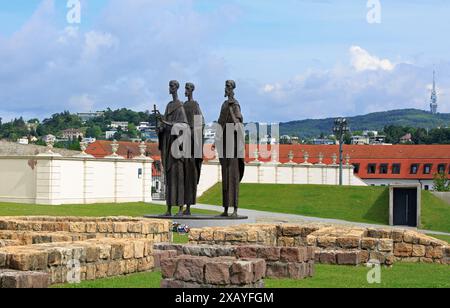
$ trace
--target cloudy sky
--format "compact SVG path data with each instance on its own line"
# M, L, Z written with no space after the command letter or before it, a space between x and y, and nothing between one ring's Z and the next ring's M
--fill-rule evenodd
M191 80L197 85L196 98L202 106L208 120L216 120L223 99L224 80L235 79L238 84L236 95L242 106L246 121L280 121L352 115L403 108L428 109L433 67L437 71L440 111L450 113L450 42L447 38L450 31L450 2L446 0L381 0L381 23L368 23L368 0L231 0L223 1L199 0L81 0L81 24L68 23L68 0L18 0L0 2L0 118L9 119L18 116L43 118L64 110L75 112L125 107L140 110L151 109L154 103L162 109L169 100L168 81L175 78L183 83Z

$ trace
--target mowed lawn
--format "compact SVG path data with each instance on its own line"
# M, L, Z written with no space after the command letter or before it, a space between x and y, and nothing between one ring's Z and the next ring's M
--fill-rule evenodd
M262 184L241 184L240 207L247 209L301 215L312 217L339 219L353 222L357 222L388 225L389 220L389 192L387 187L362 187L310 185L284 185ZM422 198L422 229L450 232L450 206L430 193L424 190ZM199 203L217 205L221 205L221 184L218 184L208 191L200 198Z
M450 267L446 265L424 264L413 264L399 263L390 268L381 267L381 284L369 284L366 279L370 269L363 266L357 267L322 265L316 265L316 273L313 278L304 280L281 280L269 279L265 280L267 288L450 288ZM143 273L120 277L84 282L80 284L68 284L53 286L56 288L160 288L161 274L158 272Z
M139 217L146 215L155 215L164 214L166 210L165 206L141 203L109 204L77 205L63 205L57 206L37 205L0 203L0 216L65 216L88 217L122 216ZM194 213L203 214L211 214L215 215L219 214L220 209L216 212L197 210L193 210ZM179 209L174 209L172 213L176 213Z

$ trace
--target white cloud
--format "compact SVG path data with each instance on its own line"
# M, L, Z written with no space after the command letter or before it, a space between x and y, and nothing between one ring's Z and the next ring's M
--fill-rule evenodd
M358 46L353 46L350 48L351 62L353 67L356 71L361 72L370 70L374 71L378 70L391 71L396 67L390 60L386 59L381 59L377 57L372 55L366 50Z
M94 98L87 94L83 94L81 95L69 97L68 104L71 108L71 110L79 112L87 112L94 111L95 102Z
M103 49L108 49L117 47L119 44L119 40L110 33L100 33L95 31L91 31L85 34L85 43L84 48L82 54L82 59L86 59L98 56L100 51Z

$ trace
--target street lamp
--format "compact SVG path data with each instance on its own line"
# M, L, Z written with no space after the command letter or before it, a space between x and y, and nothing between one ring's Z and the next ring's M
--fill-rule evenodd
M343 184L343 159L344 161L343 152L343 146L345 134L350 131L347 119L343 118L339 118L335 120L334 124L333 131L335 135L339 141L339 183L341 187Z

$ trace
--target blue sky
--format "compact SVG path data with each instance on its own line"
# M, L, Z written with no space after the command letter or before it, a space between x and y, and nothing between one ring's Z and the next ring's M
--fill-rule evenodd
M42 117L67 109L72 112L124 107L142 110L149 109L155 103L162 108L168 102L167 81L178 78L181 82L194 81L197 85L196 95L209 121L215 119L223 99L224 80L232 78L238 82L237 96L248 121L285 121L308 118L362 114L368 112L410 107L427 109L433 67L437 69L440 111L450 113L450 42L446 38L450 32L450 2L443 0L381 0L381 24L367 23L367 0L234 0L222 1L200 0L82 0L81 23L75 27L66 22L67 0L17 0L0 3L0 117L7 119L17 116Z

